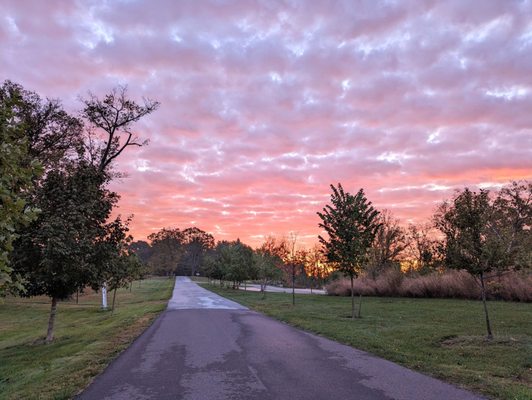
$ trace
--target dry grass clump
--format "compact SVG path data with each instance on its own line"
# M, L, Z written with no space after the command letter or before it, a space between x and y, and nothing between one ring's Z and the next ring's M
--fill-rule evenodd
M465 271L450 270L443 273L435 272L427 275L405 274L397 270L390 270L378 276L375 280L366 276L356 279L354 283L354 295L375 296L406 297L439 298L480 299L480 288L475 279ZM493 276L487 280L487 295L489 299L494 299L511 301L532 302L532 273L516 272L507 272L500 276ZM340 279L330 283L326 287L327 293L331 295L344 296L350 296L350 279Z

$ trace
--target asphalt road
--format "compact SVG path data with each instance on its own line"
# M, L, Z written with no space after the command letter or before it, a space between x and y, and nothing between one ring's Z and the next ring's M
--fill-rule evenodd
M304 288L296 288L295 291L296 294L319 294L323 295L326 294L326 291L322 289L314 289L312 290ZM286 287L282 287L267 285L266 290L267 292L286 293L292 293L292 288ZM238 289L243 290L259 292L261 289L260 285L256 284L246 284L248 285L243 285Z
M221 399L285 399L296 400L300 399L415 400L480 400L478 396L358 350L291 327L249 310L238 304L211 293L185 278L178 278L167 310L78 397L85 400L122 399L177 399L198 400Z

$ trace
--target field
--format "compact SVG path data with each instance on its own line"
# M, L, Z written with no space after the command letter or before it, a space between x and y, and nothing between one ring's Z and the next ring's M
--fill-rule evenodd
M262 300L260 294L217 287L205 284L205 287L260 312L304 329L355 347L495 399L514 400L532 400L532 303L490 302L488 305L496 339L489 341L484 340L485 328L481 302L468 300L393 298L368 297L363 299L361 319L350 320L350 298L313 295L301 295L296 298L296 307L291 306L291 294L268 293L266 300Z
M43 341L46 331L50 303L48 299L39 297L30 299L6 298L0 306L0 399L68 399L87 386L93 377L99 373L148 326L165 307L173 287L173 280L164 278L134 282L131 293L128 289L119 290L117 296L117 307L114 313L101 311L99 307L100 295L95 293L87 294L79 297L79 305L73 300L59 303L56 321L55 342L46 346ZM113 299L110 293L109 300Z

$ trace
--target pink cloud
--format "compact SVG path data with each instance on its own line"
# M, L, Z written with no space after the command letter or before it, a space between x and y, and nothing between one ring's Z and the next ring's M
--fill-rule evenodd
M75 2L52 1L32 3L8 0L0 3L0 68L3 78L14 80L44 96L62 98L66 108L75 113L81 108L76 99L90 91L101 95L117 84L128 84L131 97L147 96L161 101L160 109L134 127L138 136L150 138L150 145L123 155L116 167L129 175L111 186L122 195L118 213L135 215L132 232L140 239L165 226L198 226L223 239L239 238L256 245L264 234L282 235L295 230L310 243L318 233L317 213L329 199L329 184L340 182L352 193L363 187L378 207L390 209L404 223L428 219L436 203L463 186L499 184L512 179L532 179L532 73L531 5L527 2L485 1L473 4L457 0L442 2L309 2L189 1Z

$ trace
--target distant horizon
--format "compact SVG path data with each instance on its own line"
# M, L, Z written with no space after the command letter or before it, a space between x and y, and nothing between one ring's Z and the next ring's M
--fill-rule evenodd
M281 237L297 231L302 244L314 244L319 233L317 213L330 201L330 184L341 183L351 194L363 188L377 209L388 209L403 225L427 223L437 205L463 187L496 189L514 180L532 180L532 2L485 1L463 2L305 2L256 4L248 1L212 1L102 2L80 3L55 0L28 2L9 0L0 3L1 80L9 79L44 97L61 99L66 109L74 113L82 107L77 99L91 91L100 97L118 85L127 85L130 97L138 101L144 96L161 102L160 108L133 127L135 133L151 142L147 147L128 149L114 167L128 176L113 182L111 188L122 196L115 214L135 215L130 230L136 240L147 240L148 235L166 227L185 228L193 226L212 233L216 240L240 240L255 247L268 235Z

